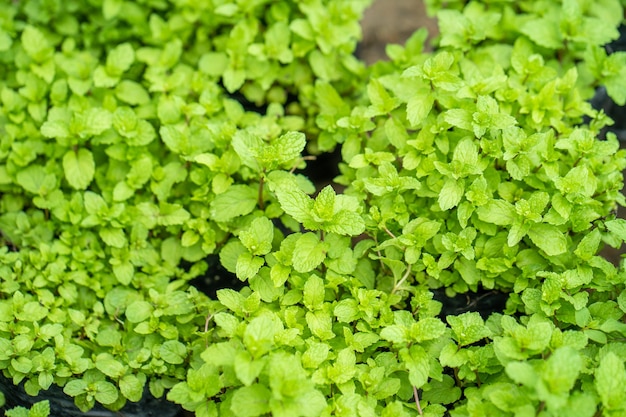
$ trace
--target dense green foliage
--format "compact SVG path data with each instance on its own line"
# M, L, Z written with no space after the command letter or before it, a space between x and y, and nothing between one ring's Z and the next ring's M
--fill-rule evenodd
M50 413L50 408L49 401L45 400L46 401L41 401L34 404L29 408L24 407L20 406L14 407L6 411L5 414L6 417L49 417Z
M602 45L616 38L625 12L618 0L473 1L429 2L430 11L437 14L441 32L426 53L424 30L414 34L405 46L388 45L389 60L367 68L352 55L360 32L358 21L368 1L219 1L29 0L0 5L0 370L32 395L57 383L85 411L97 401L115 410L142 397L145 386L199 416L444 416L622 416L626 411L626 272L599 255L603 246L620 247L626 238L626 221L616 218L616 206L626 203L621 192L626 158L614 136L596 139L610 119L587 102L601 84L618 104L626 102L626 53L607 54ZM433 299L432 290L444 288L449 296L493 289L509 294L505 310L483 318L477 311L440 318L442 303ZM341 145L341 174L334 185L318 190L300 171L307 164L303 152L327 151ZM221 264L247 285L241 290L221 289L214 301L187 283L207 270L206 256L218 253Z

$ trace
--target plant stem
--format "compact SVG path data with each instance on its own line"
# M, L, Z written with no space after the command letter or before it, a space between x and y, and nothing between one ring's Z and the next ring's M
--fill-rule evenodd
M539 416L544 409L546 404L544 403L546 402L541 402L537 411L536 416Z
M416 386L413 386L413 391L414 397L418 412L420 416L423 416L423 412L421 408L419 400L419 396L418 391Z
M260 209L263 210L264 210L264 202L263 198L264 184L264 176L262 175L259 182L258 195L258 204Z
M208 331L209 323L213 316L212 314L208 314L205 321L204 332L205 334L209 332ZM208 338L205 342L206 347L208 347Z
M398 291L401 285L407 280L410 275L411 269L410 265L407 265L407 269L404 275L401 279L401 280L397 282L391 292L391 294L393 294L397 291Z
M394 239L397 237L385 226L384 225L383 229L388 235Z
M305 161L309 160L312 161L317 159L318 158L314 155L307 155L309 156L304 156L299 159L301 161ZM297 168L297 164L290 169L289 173L293 174Z

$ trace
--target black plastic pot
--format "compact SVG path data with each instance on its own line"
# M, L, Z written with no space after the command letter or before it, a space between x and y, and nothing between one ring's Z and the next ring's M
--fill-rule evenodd
M85 413L76 407L73 398L65 394L60 387L53 385L47 391L41 391L39 395L34 397L27 394L24 389L23 384L15 385L7 378L0 376L0 389L5 395L7 409L17 406L30 408L34 403L45 400L49 401L51 410L50 417L180 417L185 416L181 407L162 398L154 398L147 389L142 398L138 403L128 402L120 411L111 411L98 404L91 410Z
M476 292L472 292L456 294L454 297L448 297L445 292L445 288L440 289L430 289L433 293L434 299L442 303L442 310L439 316L444 322L447 316L452 315L457 315L469 312L478 312L485 320L491 313L502 313L505 308L509 294L495 290L486 290L480 289Z

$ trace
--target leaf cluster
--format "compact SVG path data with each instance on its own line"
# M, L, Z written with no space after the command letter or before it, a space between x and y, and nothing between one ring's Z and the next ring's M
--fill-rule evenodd
M626 273L600 254L604 246L619 248L626 239L626 221L618 218L626 156L615 137L597 138L610 119L587 102L594 88L603 84L617 102L623 102L621 55L605 53L601 46L615 38L624 12L619 1L484 1L428 2L442 29L432 53L425 50L426 31L417 31L404 46L388 45L389 60L366 69L352 54L365 1L346 2L241 0L236 2L52 1L42 8L35 0L3 4L0 34L0 129L0 369L34 395L56 383L85 411L98 402L114 410L141 398L146 389L202 416L328 416L619 416L625 412ZM476 312L445 316L432 292L441 288L450 296L494 289L507 295L505 309L485 317ZM321 190L299 171L306 165L303 153L330 150L341 144L341 176ZM242 290L220 289L212 300L188 283L206 273L212 254L243 286Z
M5 411L5 415L8 417L48 417L50 414L50 406L48 400L44 400L35 403L29 408L18 406Z
M56 383L85 411L97 402L116 410L142 397L146 386L156 398L184 376L190 354L189 344L204 325L207 307L214 302L188 284L207 272L207 258L222 248L231 235L241 235L250 248L256 237L242 232L266 207L271 220L282 215L264 184L270 171L304 168L301 154L306 146L317 147L306 135L314 130L315 106L307 103L314 79L323 78L348 96L365 67L351 55L360 32L357 22L366 1L347 4L247 1L221 5L208 2L49 1L44 4L35 0L0 4L0 259L0 343L4 348L1 367L15 384L22 383L32 396ZM310 182L300 180L310 193Z

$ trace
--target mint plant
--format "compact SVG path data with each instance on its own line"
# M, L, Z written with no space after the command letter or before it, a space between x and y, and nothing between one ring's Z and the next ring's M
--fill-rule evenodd
M192 341L204 325L208 307L215 303L187 283L207 271L207 257L218 252L230 236L249 226L254 211L278 214L264 183L270 170L303 168L302 149L317 153L318 143L299 131L313 132L316 109L310 102L314 78L321 77L349 96L365 67L351 55L360 31L357 21L366 2L352 2L348 7L315 3L249 1L222 5L148 2L135 3L105 0L93 3L22 1L0 5L0 73L0 132L0 275L2 279L0 344L4 348L0 360L4 375L33 395L58 384L84 411L99 403L117 411L128 401L140 401L147 389L157 398L185 376Z
M614 135L597 140L610 119L587 102L602 85L617 103L624 103L619 51L608 56L601 46L616 38L624 7L619 1L467 2L428 2L442 31L427 53L425 31L417 31L404 46L388 45L389 60L367 68L352 55L359 34L358 19L367 2L128 2L109 0L92 3L20 1L1 6L0 69L6 75L0 83L2 141L0 148L0 367L6 377L34 395L57 384L84 411L99 403L115 411L146 396L163 397L200 416L475 416L616 416L624 414L626 304L623 266L602 257L602 247L620 248L626 238L626 221L618 217L626 156ZM445 316L432 291L471 298L484 289L507 295L505 308L488 316L477 311ZM340 176L321 190L302 172L311 154L337 149L341 150ZM243 286L242 290L223 288L211 299L189 283L207 272L212 254Z
M29 409L20 406L12 408L6 411L5 414L8 417L48 417L50 414L50 406L48 401L44 400L36 403L32 405Z

